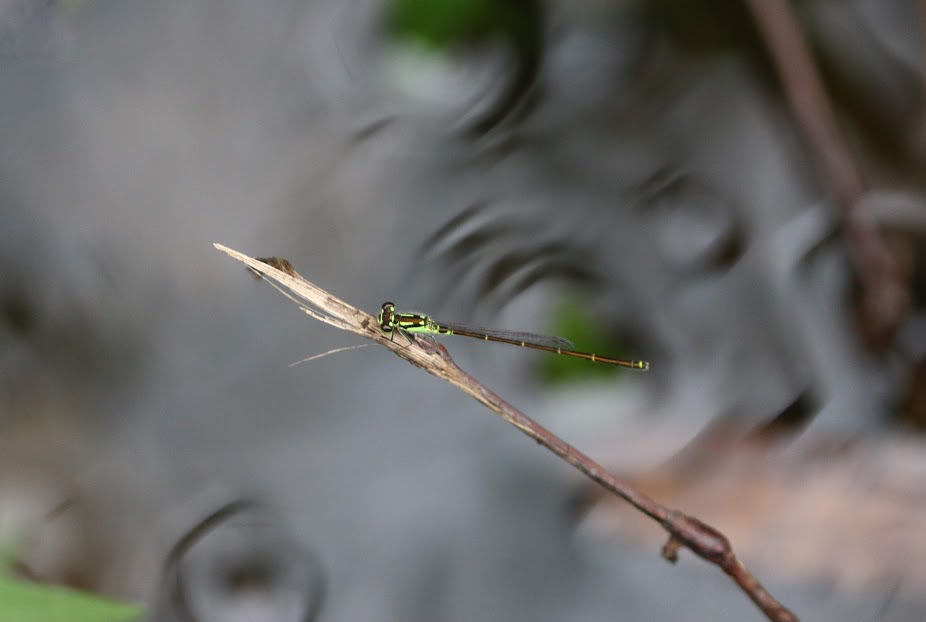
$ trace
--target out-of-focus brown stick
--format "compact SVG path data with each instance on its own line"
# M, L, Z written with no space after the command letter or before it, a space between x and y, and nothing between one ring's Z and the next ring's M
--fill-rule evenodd
M242 262L299 305L302 310L318 320L378 343L412 364L448 382L473 398L610 492L620 497L660 524L670 536L663 550L663 557L672 562L676 561L679 548L684 546L700 557L720 567L773 622L797 622L798 618L774 598L737 558L728 540L722 533L698 519L660 504L625 481L610 474L604 467L539 424L457 366L445 348L439 344L411 337L407 345L386 337L375 318L316 286L299 275L287 260L274 257L254 259L220 244L213 244L217 249ZM279 286L287 288L291 295Z
M923 105L926 100L926 46L921 43L920 70L920 120L916 142L919 154L922 154L926 143L926 106ZM926 32L926 0L919 0L917 4L921 37L921 42Z
M907 309L907 293L891 277L891 257L873 224L860 219L855 208L865 191L863 179L840 130L796 17L788 0L745 0L763 38L797 122L826 185L832 194L841 212L848 250L861 290L861 308L865 322L870 324L875 335L873 342L882 343L901 322Z

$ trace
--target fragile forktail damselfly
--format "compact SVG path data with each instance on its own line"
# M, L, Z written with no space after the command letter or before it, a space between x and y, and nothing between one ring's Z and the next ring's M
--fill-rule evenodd
M645 361L617 359L594 354L576 351L573 343L564 338L517 331L496 330L474 327L461 324L438 322L429 316L417 313L397 313L393 302L384 302L378 319L381 331L391 336L397 330L413 334L438 335L457 335L540 350L612 365L645 371L649 369L649 363Z

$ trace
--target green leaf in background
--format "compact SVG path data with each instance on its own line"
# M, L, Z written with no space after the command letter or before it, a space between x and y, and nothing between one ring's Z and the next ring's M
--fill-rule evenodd
M56 586L40 584L16 580L5 576L0 576L0 621L5 622L130 622L140 619L144 611L140 605L112 601L94 595Z
M8 573L13 564L16 559L16 554L12 546L0 541L0 580L5 573Z
M599 319L590 314L587 306L580 303L576 298L566 296L556 303L553 310L551 334L564 337L575 343L576 350L618 358L626 357L620 344L601 324ZM564 356L543 356L540 372L543 380L550 384L609 377L622 373L622 369L610 365L596 364L585 360Z
M519 22L517 14L508 3L501 0L388 0L387 22L393 34L398 38L415 41L437 50L445 50L459 43L476 41L511 30Z

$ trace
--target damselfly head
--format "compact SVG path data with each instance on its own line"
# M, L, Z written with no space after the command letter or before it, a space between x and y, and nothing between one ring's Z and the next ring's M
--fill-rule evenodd
M384 302L382 305L381 311L378 318L381 330L388 333L392 331L396 324L395 315L395 305L391 302Z

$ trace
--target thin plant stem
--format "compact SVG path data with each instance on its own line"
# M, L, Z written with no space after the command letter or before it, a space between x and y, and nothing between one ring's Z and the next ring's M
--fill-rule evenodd
M283 270L270 264L284 260L268 258L269 263L250 257L219 244L213 244L217 249L242 262L267 279L272 279L292 292L290 299L315 318L378 343L408 362L448 382L470 396L603 487L626 501L661 525L669 536L661 555L670 562L675 562L679 548L684 547L723 570L773 622L797 622L798 618L771 595L737 558L727 538L719 531L696 518L674 509L664 506L621 479L610 474L603 466L532 419L456 365L445 347L433 340L419 339L410 334L409 344L403 345L384 335L375 317L352 306L304 279L286 261Z

